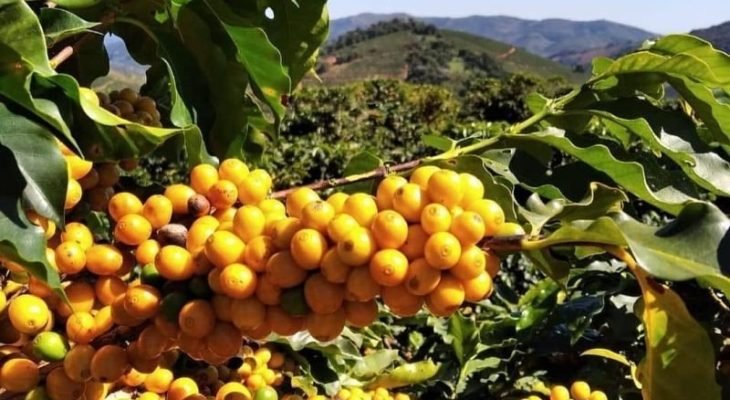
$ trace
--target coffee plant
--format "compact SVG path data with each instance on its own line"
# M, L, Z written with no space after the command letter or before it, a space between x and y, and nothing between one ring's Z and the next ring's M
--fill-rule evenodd
M408 92L385 81L353 89L376 103L363 114L335 91L318 93L322 115L284 120L302 79L312 71L330 25L325 1L262 0L254 2L221 1L64 0L53 3L0 0L0 163L5 176L0 194L0 400L139 399L147 400L398 399L420 398L593 400L614 399L722 399L730 389L730 219L730 56L689 35L667 35L617 59L596 58L591 77L576 89L513 99L527 117L516 122L469 121L458 131L444 116L457 110L445 91ZM92 90L93 82L109 73L109 59L102 40L107 33L122 38L134 59L148 67L144 86L108 92ZM336 112L363 116L355 122L372 128L347 137L347 127L325 126L341 143L278 135L282 126L304 132ZM348 163L318 166L343 176L300 185L289 168L313 157L306 153L331 149ZM498 96L471 94L472 107L514 108L505 89ZM410 114L394 105L400 98L414 104ZM305 176L317 176L317 165L307 165Z

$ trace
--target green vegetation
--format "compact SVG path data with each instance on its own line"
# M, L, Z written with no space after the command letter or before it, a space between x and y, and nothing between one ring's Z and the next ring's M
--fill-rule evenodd
M503 43L460 32L436 29L432 26L410 20L397 20L377 23L366 29L360 29L346 33L326 48L317 70L319 77L327 84L341 84L376 78L390 78L422 83L443 84L454 89L470 79L487 76L499 77L507 73L519 73L530 74L546 78L561 77L573 82L581 81L585 76L571 72L569 68Z
M81 11L11 0L0 6L0 117L0 167L5 175L0 201L0 398L106 399L109 394L142 399L190 400L214 394L219 398L344 399L533 399L720 400L730 391L730 283L728 241L730 237L730 57L694 35L669 35L617 59L597 58L583 84L570 86L537 67L541 60L525 56L511 68L502 56L482 51L481 42L415 23L405 30L389 25L331 51L349 61L320 68L323 78L359 79L347 69L401 79L299 87L304 77L316 64L330 23L325 2L277 0L231 3L215 0L163 3L134 0L111 5L103 1ZM124 40L137 61L150 65L143 88L96 94L88 85L107 73L108 60L97 34L111 30ZM44 346L49 336L62 346Z

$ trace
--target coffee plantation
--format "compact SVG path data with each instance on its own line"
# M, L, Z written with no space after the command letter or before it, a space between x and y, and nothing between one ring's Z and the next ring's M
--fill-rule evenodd
M581 86L534 95L500 88L496 80L464 86L465 116L446 89L377 81L340 89L305 89L310 103L296 103L305 76L312 76L330 24L325 1L68 1L47 3L7 0L0 3L0 160L4 178L0 200L0 400L139 399L148 400L405 399L723 399L730 390L730 238L730 72L730 55L691 35L666 35L616 59L595 58L591 76ZM106 91L92 84L110 71L102 34L120 37L135 60L148 66L143 87ZM505 77L505 88L537 86L524 77ZM353 93L372 103L362 110L352 99ZM333 159L316 153L335 148Z

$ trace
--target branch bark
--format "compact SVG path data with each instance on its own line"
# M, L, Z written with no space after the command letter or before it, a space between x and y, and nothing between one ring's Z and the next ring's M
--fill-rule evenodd
M359 174L346 177L328 180L324 180L301 186L282 190L272 193L271 197L277 199L284 199L291 193L301 188L308 188L317 191L342 186L348 184L386 176L390 174L404 171L412 169L421 164L423 160L415 160L392 166L383 166L362 174Z

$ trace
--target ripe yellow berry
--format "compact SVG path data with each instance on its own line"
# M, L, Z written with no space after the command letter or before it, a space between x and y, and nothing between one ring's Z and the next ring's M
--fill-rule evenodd
M174 209L174 205L168 197L161 195L151 195L145 202L142 210L142 214L150 223L154 229L159 229L171 222ZM181 210L182 206L178 205ZM186 210L187 208L187 202L186 204Z
M91 361L96 351L93 346L86 344L76 344L67 354L63 361L63 366L67 376L72 380L80 383L88 381L92 378L91 367Z
M590 400L608 400L608 399L607 395L604 392L600 391L593 391L590 396L589 399Z
M244 205L236 211L233 221L233 230L240 239L247 243L255 237L263 234L265 226L265 215L258 207L251 205Z
M382 180L378 186L376 193L376 201L379 209L384 210L391 209L393 197L398 188L408 183L406 179L397 175L390 175Z
M443 274L439 283L433 291L428 296L428 300L435 308L435 309L448 315L454 312L461 306L465 299L465 292L461 282L450 274Z
M589 400L591 393L591 389L588 383L581 381L575 381L570 388L570 394L574 400Z
M110 217L115 221L119 221L123 217L130 214L141 214L143 207L143 205L139 198L133 194L128 192L121 192L112 196L107 206Z
M376 243L371 231L363 227L359 227L351 231L342 241L338 242L337 247L338 256L346 264L353 266L363 265L368 262L376 250Z
M119 296L126 293L127 289L127 284L119 277L113 275L109 276L99 276L94 286L95 296L102 305L111 305L114 300Z
M482 182L474 175L467 173L461 173L459 175L461 182L461 187L463 191L463 196L459 205L462 207L468 207L471 203L484 197L485 190Z
M207 239L205 247L205 254L209 261L219 268L222 268L228 265L242 260L245 249L245 243L235 234L228 231L219 230L213 234Z
M27 392L37 386L40 380L39 368L35 362L24 358L13 358L8 360L4 360L1 368L0 366L0 387L10 392L21 393Z
M481 199L471 202L466 208L467 211L472 211L477 213L481 216L485 226L485 236L493 236L501 225L505 223L505 216L503 211L499 204L489 199Z
M291 240L295 233L301 229L301 221L297 218L289 217L275 222L271 234L271 236L277 248L283 250L288 250L290 246Z
M268 236L262 236L257 236L250 240L246 246L243 258L245 264L256 272L264 272L268 260L275 251L275 246L272 239Z
M317 273L310 276L305 283L304 288L304 293L307 304L314 313L325 314L333 313L341 307L344 300L345 293L343 285L335 284L327 281L322 274Z
M64 232L62 232L61 237L61 242L72 241L78 243L85 251L92 246L94 242L92 234L89 228L82 224L77 222L71 222L66 224L66 228Z
M384 249L375 253L370 261L369 266L370 273L372 277L379 285L386 286L399 286L404 280L408 271L408 260L400 251L393 249Z
M410 182L417 185L421 187L424 191L427 190L428 182L431 176L436 172L440 170L440 168L436 166L430 165L417 167L413 172L410 177Z
M411 316L415 315L421 308L423 304L423 297L415 295L405 289L403 286L399 285L400 286L382 287L381 296L384 304L395 314L402 317Z
M210 334L214 329L216 318L214 310L209 302L202 300L192 300L183 306L179 313L178 319L178 323L182 332L194 338L202 338Z
M408 233L408 223L400 214L392 210L384 210L377 214L371 228L374 237L379 247L384 248L396 249L400 247L406 242Z
M238 199L238 188L233 182L221 179L215 183L210 187L206 196L210 202L211 206L217 209L226 209L232 207Z
M254 173L261 170L254 170L243 178L238 185L238 196L241 203L254 205L264 200L272 186L271 179L268 174Z
M65 155L64 157L66 161L70 179L79 180L85 176L91 171L93 167L93 162L85 160L75 155Z
M330 248L325 254L321 262L320 269L322 274L329 282L336 283L345 283L351 267L343 262L339 257L336 248Z
M265 273L270 282L281 288L289 288L297 286L305 281L307 275L307 271L299 267L288 250L275 253L269 260L267 264Z
M86 264L86 255L84 249L77 242L69 241L60 244L55 251L55 258L57 266L60 272L68 274L75 274L81 272L84 268Z
M242 331L254 329L258 327L265 322L266 314L266 307L258 298L248 297L250 298L234 300L231 306L231 318L234 325Z
M465 247L477 244L485 235L485 225L483 219L478 213L470 211L465 211L454 218L450 231L460 242Z
M431 235L438 232L447 232L451 226L452 222L452 215L447 207L438 203L431 203L424 207L420 217L421 226L425 232Z
M222 291L225 295L235 299L243 299L251 296L255 293L257 282L257 274L247 266L239 263L233 263L223 268L220 277L220 286Z
M158 241L152 239L148 239L143 242L136 248L135 253L135 258L138 263L143 266L149 264L154 263L154 260L161 247Z
M440 203L448 207L452 207L458 205L463 196L463 191L461 185L461 179L458 173L450 170L441 170L436 172L428 179L427 192L428 196L432 201Z
M335 214L341 213L345 202L349 196L349 195L343 192L336 192L329 196L326 201L333 207Z
M114 230L114 235L115 239L122 243L133 246L136 246L149 239L152 233L152 227L149 221L141 215L133 214L129 214L122 217L117 223Z
M509 222L505 222L499 226L494 234L495 237L504 237L524 235L525 233L524 229L520 225L516 223Z
M550 394L550 400L570 400L570 394L567 388L563 386L559 385L558 385L551 387Z
M219 174L215 167L209 164L199 164L192 169L190 173L190 185L198 194L206 195L211 186L219 180Z
M104 383L109 383L114 382L121 378L130 366L127 351L122 347L115 345L105 345L97 350L91 360L91 370L93 378L97 381Z
M168 198L172 204L173 212L176 214L187 214L189 210L188 205L188 200L197 193L189 186L182 184L174 184L167 187L163 195Z
M359 328L363 328L368 326L376 320L378 316L378 306L374 299L369 301L362 302L356 301L346 301L344 307L347 323L352 326Z
M83 195L83 190L79 182L73 179L69 179L67 184L67 188L64 206L64 210L69 210L76 206L80 201Z
M406 290L415 295L422 296L427 295L436 288L441 278L441 271L430 266L423 257L411 262L408 268L408 272L404 280L404 286Z
M165 368L158 368L148 375L144 382L144 388L150 392L161 394L165 393L169 388L174 378L173 372Z
M301 220L302 224L305 228L310 228L318 231L323 234L326 234L328 225L335 215L335 211L333 206L327 202L319 200L307 204L302 211L302 216Z
M351 215L361 226L369 228L378 212L378 208L375 199L370 195L363 193L356 193L348 197L344 204L342 212Z
M493 286L492 280L488 273L485 271L475 277L461 282L463 286L465 294L465 301L474 302L480 301L486 297L492 292Z
M301 218L304 207L314 201L320 200L319 195L311 189L304 187L295 190L286 197L286 208L288 215L292 217Z
M349 301L354 301L363 302L373 300L376 296L380 294L381 287L372 277L368 268L353 268L348 276L346 284L346 293L345 298Z
M221 179L230 181L237 185L241 183L244 178L249 175L250 172L248 166L240 160L231 158L230 158L223 161L220 165L218 169L218 174Z
M8 316L11 323L16 330L22 333L33 334L40 332L44 327L48 321L50 312L47 305L43 299L33 295L25 294L17 297L11 301L8 310Z
M406 241L399 250L411 261L423 257L425 244L429 236L423 229L420 224L410 225L409 227Z
M160 308L161 304L161 294L155 287L148 285L142 284L140 285L130 287L126 292L124 307L128 314L137 319L147 319L156 315Z
M359 227L358 223L352 216L343 213L335 216L329 223L327 229L328 236L334 241L337 242L344 240L345 236L354 229Z
M69 340L77 344L88 344L96 337L95 324L95 318L88 312L79 311L72 314L66 321L66 334Z
M190 396L198 394L199 390L198 386L194 380L190 378L186 377L176 378L171 384L166 394L166 400L183 400Z
M424 256L427 262L433 267L439 269L448 269L454 266L459 260L461 256L461 244L455 236L447 232L439 232L430 236L426 242L424 248Z
M402 215L408 222L415 223L420 222L420 217L424 207L428 204L428 198L426 192L418 185L413 183L409 183L398 188L395 193L393 199L393 209Z
M451 268L450 272L457 278L461 280L468 280L474 278L485 271L487 260L486 262L487 257L484 251L479 247L472 245L462 249L461 255L457 263Z
M324 255L328 248L327 240L319 231L312 229L303 229L294 234L291 241L290 248L291 254L296 263L302 268L308 270L312 270L318 268Z
M195 272L195 262L191 254L184 248L173 245L168 245L161 248L155 259L155 267L160 274L166 279L176 281L186 280L192 277Z

